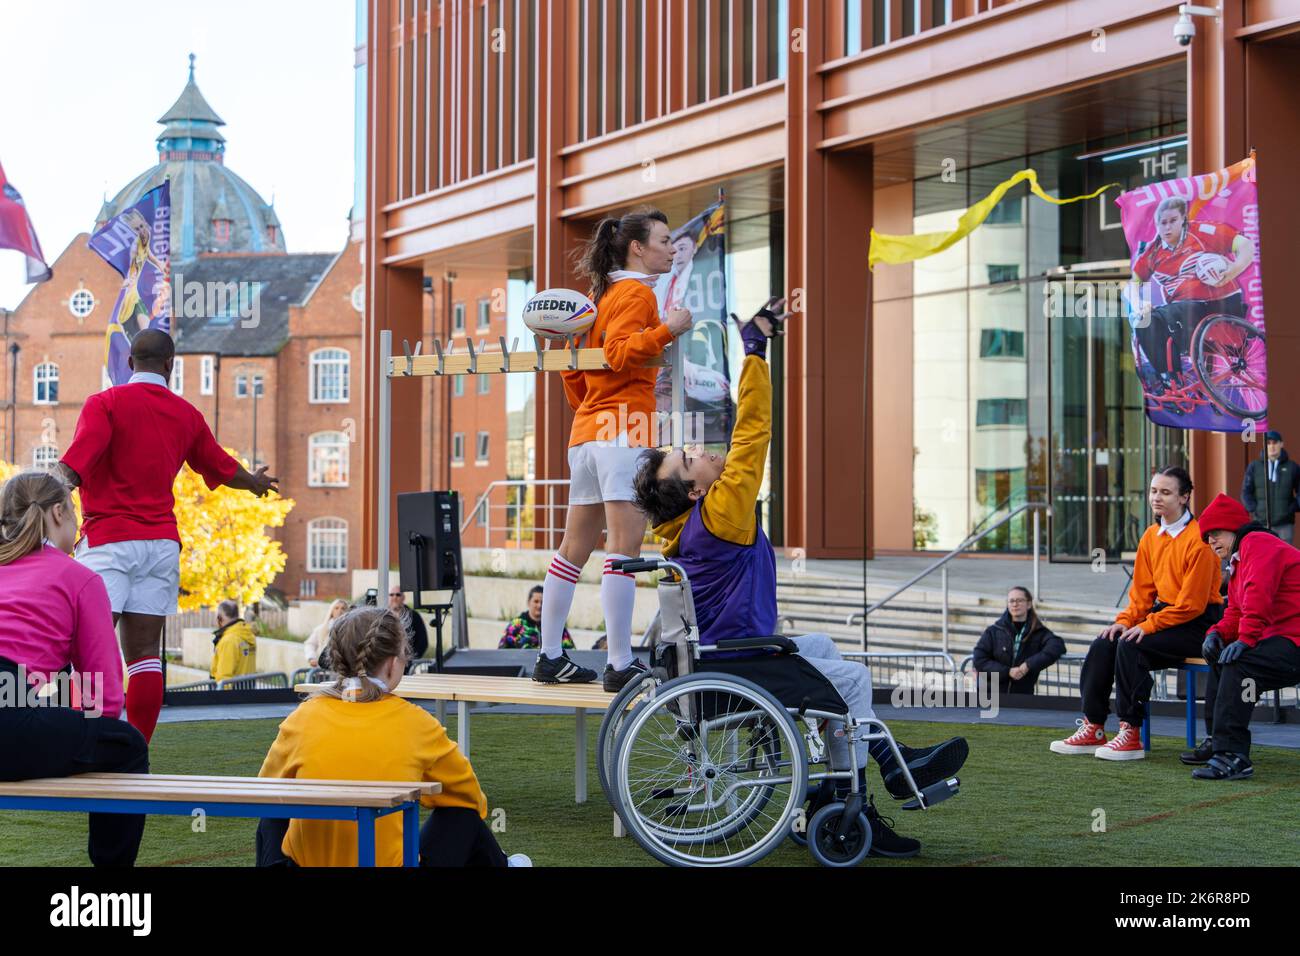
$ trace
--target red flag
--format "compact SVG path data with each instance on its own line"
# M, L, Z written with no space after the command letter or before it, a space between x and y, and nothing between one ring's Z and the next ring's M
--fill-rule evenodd
M24 253L27 258L27 283L46 281L52 277L52 271L45 262L36 234L20 194L7 180L2 167L0 167L0 248L8 248Z

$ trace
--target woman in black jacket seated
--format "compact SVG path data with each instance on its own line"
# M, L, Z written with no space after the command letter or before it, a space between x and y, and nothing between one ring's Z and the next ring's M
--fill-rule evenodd
M1007 609L1001 617L983 633L973 652L973 667L978 672L998 673L999 693L1033 694L1036 681L1040 672L1054 663L1066 652L1064 641L1049 630L1038 618L1033 608L1033 599L1028 589L1017 586L1008 591Z

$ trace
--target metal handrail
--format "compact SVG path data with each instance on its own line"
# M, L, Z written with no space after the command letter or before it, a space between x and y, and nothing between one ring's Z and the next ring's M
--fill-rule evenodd
M1033 512L1033 585L1035 600L1041 600L1040 573L1040 529L1039 510L1046 511L1051 516L1051 506L1044 502L1028 502L1013 510L1000 520L977 534L970 535L954 549L895 589L890 594L858 612L847 616L846 627L859 623L863 624L862 643L865 651L867 636L866 620L869 614L877 610L937 570L942 572L942 620L944 653L948 651L948 621L949 615L947 567L948 563L1025 511Z
M460 529L462 538L485 504L494 490L499 487L533 487L570 486L570 481L566 479L511 479L509 480L495 480L490 483L476 501L473 508L465 513ZM552 504L549 493L544 507L548 514L546 532L551 533L560 530L550 527L550 513L560 508L567 508L567 505ZM516 541L523 530L519 518L523 510L521 505L516 504ZM489 542L491 533L490 504L486 526L486 536ZM540 506L534 502L534 509Z

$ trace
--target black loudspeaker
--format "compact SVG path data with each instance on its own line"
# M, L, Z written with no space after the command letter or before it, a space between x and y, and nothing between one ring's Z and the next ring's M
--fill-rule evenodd
M459 591L463 585L461 542L459 534L459 495L454 490L403 494L397 496L400 585L402 590L413 594L412 606L422 606L422 591Z

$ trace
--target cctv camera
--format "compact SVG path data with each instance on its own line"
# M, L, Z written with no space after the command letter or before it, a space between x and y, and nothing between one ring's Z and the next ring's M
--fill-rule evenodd
M1188 13L1184 12L1180 15L1174 27L1173 34L1175 40L1182 46L1189 46L1196 32L1194 22Z

